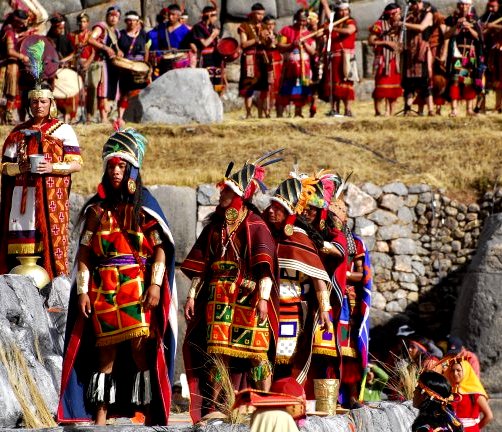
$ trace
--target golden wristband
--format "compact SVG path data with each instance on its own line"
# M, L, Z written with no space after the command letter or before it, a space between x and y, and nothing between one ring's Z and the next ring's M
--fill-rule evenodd
M195 298L197 293L197 289L200 283L201 279L198 277L194 277L191 282L191 286L188 292L187 297L188 298L194 299Z
M79 271L78 270L76 279L77 287L77 294L79 295L88 293L89 289L90 274L89 270L82 270L84 271Z
M273 283L270 277L264 277L266 278L262 278L259 282L259 296L260 300L269 300L272 288Z
M61 175L66 175L70 174L71 167L69 163L65 162L57 162L52 165L52 174Z
M166 268L164 262L155 262L152 264L151 279L151 285L155 285L162 286L165 272Z
M6 163L2 163L2 168L1 173L10 176L15 176L19 174L20 174L20 170L19 165L18 163L8 162L4 162Z
M330 302L329 299L329 293L326 289L321 291L317 291L316 293L319 305L321 312L329 312L331 308Z

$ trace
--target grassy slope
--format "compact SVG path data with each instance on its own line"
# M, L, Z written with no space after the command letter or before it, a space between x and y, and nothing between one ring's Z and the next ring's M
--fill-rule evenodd
M449 194L460 199L471 199L479 192L491 187L502 173L502 116L490 114L476 118L449 118L445 116L430 118L413 117L373 118L371 103L357 103L355 109L356 119L328 119L322 114L327 109L323 104L316 119L297 119L241 120L242 112L230 113L222 124L208 126L202 125L187 126L135 125L150 139L142 177L146 184L170 184L194 186L201 183L219 181L229 160L234 160L239 167L248 157L252 159L271 149L286 147L285 162L271 167L268 171L266 184L273 186L286 176L296 161L303 172L326 167L333 168L344 174L353 171L352 181L382 184L398 179L406 183L425 182L438 187L446 188ZM81 145L85 164L82 173L74 175L74 190L86 193L93 192L102 172L100 156L102 145L112 131L111 127L98 125L75 127ZM0 140L4 140L10 128L0 126Z

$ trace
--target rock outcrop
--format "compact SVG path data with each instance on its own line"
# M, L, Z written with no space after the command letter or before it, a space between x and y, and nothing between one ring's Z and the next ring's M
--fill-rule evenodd
M461 337L469 347L477 353L480 358L483 381L489 392L502 393L502 340L500 333L502 325L502 213L489 217L486 221L478 244L478 248L469 266L459 290L459 295L452 325L452 333Z

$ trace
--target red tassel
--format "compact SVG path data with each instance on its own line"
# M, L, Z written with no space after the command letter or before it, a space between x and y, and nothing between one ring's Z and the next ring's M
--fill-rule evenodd
M102 183L100 183L97 188L97 193L98 195L101 199L105 199L106 198L106 194L105 189Z

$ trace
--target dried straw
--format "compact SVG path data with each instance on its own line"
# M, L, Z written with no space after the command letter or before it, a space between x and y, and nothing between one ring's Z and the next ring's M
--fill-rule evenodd
M0 340L0 359L6 370L9 382L20 405L23 415L23 423L26 428L38 428L53 427L57 426L50 411L45 402L26 363L24 356L20 349L14 344L10 342L5 342Z

